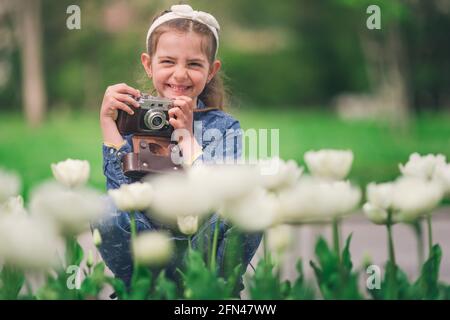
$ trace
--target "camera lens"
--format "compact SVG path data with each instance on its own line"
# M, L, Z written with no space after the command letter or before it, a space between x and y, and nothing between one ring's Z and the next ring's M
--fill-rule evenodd
M156 127L160 126L163 120L162 119L160 116L155 116L152 120L152 124L155 128Z
M144 122L147 127L152 130L159 130L165 126L166 122L166 116L162 110L150 110L145 114L144 118Z

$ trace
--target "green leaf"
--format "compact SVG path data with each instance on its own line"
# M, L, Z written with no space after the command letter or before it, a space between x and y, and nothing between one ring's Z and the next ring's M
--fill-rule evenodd
M106 283L109 283L113 288L116 295L119 300L127 300L129 297L126 287L125 283L119 278L107 277L106 279Z
M186 269L183 277L184 283L184 296L188 299L227 299L231 297L231 292L227 290L227 286L225 280L217 275L216 271L211 271L206 265L200 252L193 250L188 253L186 264Z
M66 267L70 265L74 265L78 266L80 265L82 261L84 256L84 252L82 248L78 242L74 237L68 237L66 240Z
M314 299L315 295L313 287L309 284L306 281L304 277L303 268L303 264L301 259L300 258L297 262L296 267L298 274L298 276L295 282L290 291L289 297L290 299L305 300L310 300Z
M144 266L137 265L134 269L131 284L130 294L129 298L133 300L142 300L146 299L150 297L151 284L152 274L148 267Z
M352 236L352 234L350 234L347 239L346 242L345 246L343 250L342 257L342 264L344 268L348 270L348 271L352 269L353 265L351 260L351 256L350 251L349 249Z
M5 265L0 273L0 299L10 300L19 298L18 297L21 289L25 281L24 273L18 269L14 267Z
M177 288L176 284L172 281L166 278L165 273L166 272L162 271L156 280L154 295L151 297L154 299L162 300L161 299L173 300L177 298Z
M437 299L439 296L439 270L442 257L442 251L440 246L437 244L433 246L428 259L424 264L421 269L421 273L419 277L413 286L413 292L414 296L418 299Z
M340 258L334 250L330 250L330 248L324 239L320 236L317 242L315 250L318 262L310 261L310 264L314 271L320 291L325 299L360 299L361 295L358 288L358 273L352 271L353 266L349 249L351 240L351 235L346 239L346 243Z
M271 263L270 258L267 262L265 259L261 259L258 264L253 275L250 280L250 295L252 299L256 299L258 300L262 299L267 300L279 299L283 299L290 293L286 292L286 285L281 284L280 279L278 272L274 272L274 264Z

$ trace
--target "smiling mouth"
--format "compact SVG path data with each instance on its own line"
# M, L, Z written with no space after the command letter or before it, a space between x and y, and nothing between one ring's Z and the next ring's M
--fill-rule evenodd
M171 84L167 84L168 87L177 92L184 92L190 89L192 86L175 85Z

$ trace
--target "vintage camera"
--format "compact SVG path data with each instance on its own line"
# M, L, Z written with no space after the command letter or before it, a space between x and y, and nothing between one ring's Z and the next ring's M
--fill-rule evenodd
M172 100L163 98L155 97L145 94L135 101L139 102L140 107L138 108L130 106L135 113L131 115L120 109L118 113L117 124L119 131L122 135L132 134L151 136L170 137L173 131L173 127L169 123L169 117L168 112L172 105Z
M181 164L174 163L173 159L178 159L182 156L180 151L176 142L171 142L171 136L174 129L169 123L169 118L168 111L173 106L172 100L143 94L140 98L136 100L141 106L137 108L130 105L134 112L133 116L122 110L119 110L116 122L119 132L123 135L127 135L132 134L133 152L125 155L122 159L122 167L125 175L135 179L140 179L147 174L168 172L182 170Z

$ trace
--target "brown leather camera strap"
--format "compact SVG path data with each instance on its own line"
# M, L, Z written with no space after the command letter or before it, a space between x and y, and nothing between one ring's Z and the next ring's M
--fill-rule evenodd
M218 108L212 107L208 107L206 108L198 109L194 109L193 112L196 113L206 112L214 110L218 110Z

